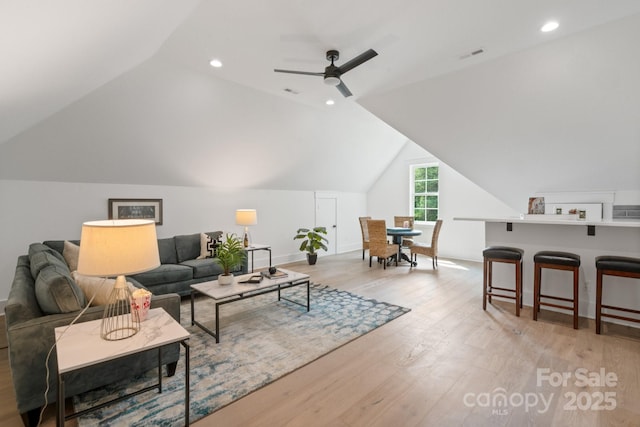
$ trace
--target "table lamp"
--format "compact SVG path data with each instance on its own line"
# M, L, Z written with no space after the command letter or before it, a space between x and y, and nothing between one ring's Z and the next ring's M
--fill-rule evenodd
M140 322L137 310L131 310L132 295L124 276L130 274L140 273L158 267L160 263L155 224L153 220L102 220L83 223L78 263L78 273L89 276L99 276L104 277L117 276L104 311L101 327L101 337L106 340L118 340L128 338L136 334L140 328Z
M243 241L244 247L249 247L250 241L249 237L248 226L257 224L257 213L255 209L236 209L236 224L244 226L244 236Z

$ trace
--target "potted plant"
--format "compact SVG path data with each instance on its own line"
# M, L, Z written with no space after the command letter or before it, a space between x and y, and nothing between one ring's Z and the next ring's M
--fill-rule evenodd
M213 259L223 268L223 274L220 274L218 278L218 283L221 285L225 285L233 283L234 277L231 273L231 270L241 265L246 255L244 250L243 243L235 234L227 234L226 237L218 247L217 254L217 258Z
M312 229L299 228L294 239L304 239L301 244L299 250L307 252L307 258L309 265L314 265L317 260L317 255L316 251L320 249L327 250L326 246L323 242L328 243L328 241L323 235L327 234L326 227L316 227Z

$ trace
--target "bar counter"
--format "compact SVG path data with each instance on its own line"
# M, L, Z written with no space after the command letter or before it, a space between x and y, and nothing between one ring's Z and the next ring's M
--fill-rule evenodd
M525 215L523 217L486 218L468 217L455 217L456 221L481 221L485 223L485 246L501 245L521 248L525 251L524 258L523 289L524 305L533 306L533 278L534 268L533 257L536 252L544 250L572 252L581 256L579 297L580 303L580 316L593 319L595 315L595 292L596 278L595 257L603 255L614 255L640 258L640 221L621 219L599 221L574 219L556 219L554 215ZM618 277L606 277L606 290L605 299L614 304L640 309L640 285L637 280ZM553 289L552 294L570 297L572 288L568 272L544 270L542 281L543 289ZM512 287L513 271L511 266L494 266L495 281ZM639 325L617 321L615 322L637 327ZM579 327L585 327L586 323L582 321Z

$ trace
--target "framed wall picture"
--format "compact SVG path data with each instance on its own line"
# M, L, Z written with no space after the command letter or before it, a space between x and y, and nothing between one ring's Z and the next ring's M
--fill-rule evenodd
M162 209L162 199L108 199L108 215L109 219L153 219L157 225L162 225L163 220Z

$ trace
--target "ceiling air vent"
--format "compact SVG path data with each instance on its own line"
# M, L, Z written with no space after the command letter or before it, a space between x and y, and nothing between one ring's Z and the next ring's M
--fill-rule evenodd
M460 55L460 59L465 59L474 56L484 53L484 49L482 48L480 48L468 53L461 56Z

